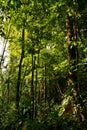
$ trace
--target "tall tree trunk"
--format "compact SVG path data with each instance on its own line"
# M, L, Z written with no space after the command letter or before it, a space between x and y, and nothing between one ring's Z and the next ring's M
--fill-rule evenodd
M19 92L20 94L20 89L21 77L22 63L24 56L24 43L25 31L26 30L22 29L22 44L21 55L18 68L18 76L16 88L16 106L18 116L19 114L19 105L20 99L20 95Z
M78 112L79 110L79 116L83 115L82 114L83 106L84 108L83 102L80 97L80 94L78 82L78 69L77 65L78 61L78 49L77 45L75 45L72 43L72 44L71 46L71 42L75 41L73 42L77 42L77 34L75 30L73 29L75 29L74 26L75 23L73 22L75 22L72 17L71 18L68 14L67 16L66 23L67 35L68 49L68 59L70 67L69 72L69 76L68 85L71 86L72 86L72 91L73 89L72 94L76 105L79 104L80 104L81 110L79 108ZM81 118L83 118L82 116Z
M37 95L37 91L38 79L38 70L37 66L38 62L36 65L36 59L35 61L35 69L36 67L35 76L35 119L37 116L37 102L38 104Z
M47 69L46 63L44 67L45 69L45 102L46 104L47 96L47 80L46 77L47 79L46 75L47 71L46 73Z
M69 83L68 81L69 85L73 85L75 90L76 90L76 93L78 93L77 78L77 73L76 69L78 68L76 68L77 64L77 46L72 43L72 46L71 43L72 42L75 40L74 37L73 21L72 17L71 17L67 15L66 24L67 31L67 35L68 49L68 59L70 67L69 72Z
M7 101L9 105L10 102L10 88L9 79L8 77L7 86Z
M39 58L40 48L38 44L38 53L37 60L34 61L36 61L35 66L36 70L35 83L35 119L37 116L37 111L38 99L38 87L37 89L38 85L38 68L40 64ZM38 42L39 44L39 41Z
M35 65L34 52L34 43L31 44L33 44L32 47L32 70L31 83L31 118L33 121L34 117L34 105L35 107L34 100L34 93L35 95L34 90L34 73Z

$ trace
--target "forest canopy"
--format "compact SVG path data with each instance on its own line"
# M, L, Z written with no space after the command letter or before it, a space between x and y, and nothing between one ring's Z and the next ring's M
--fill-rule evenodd
M40 0L0 0L0 52L0 115L0 129L3 130L59 130L86 130L87 126L87 4L86 0L82 1L78 0Z

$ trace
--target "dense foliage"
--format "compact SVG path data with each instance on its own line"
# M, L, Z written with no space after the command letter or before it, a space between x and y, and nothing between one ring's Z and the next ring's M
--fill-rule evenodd
M1 46L0 52L0 98L0 129L3 130L55 130L59 129L60 130L86 130L87 126L87 63L87 25L86 23L87 19L87 15L86 13L87 9L87 5L86 0L82 1L76 0L38 0L0 0L0 44L4 44Z

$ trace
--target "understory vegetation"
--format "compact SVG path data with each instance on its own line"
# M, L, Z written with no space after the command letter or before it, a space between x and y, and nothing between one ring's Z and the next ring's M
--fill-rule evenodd
M75 0L37 0L0 0L0 130L79 130L87 130L87 1Z

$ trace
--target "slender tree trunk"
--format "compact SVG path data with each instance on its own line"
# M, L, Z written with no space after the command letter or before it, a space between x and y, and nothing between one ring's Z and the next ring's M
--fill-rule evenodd
M51 96L50 92L51 86L51 73L49 73L49 89L48 87L49 91L48 100L49 108L49 112L51 112L51 99L50 94Z
M32 46L32 71L31 84L31 118L33 121L34 117L34 105L35 107L34 100L34 95L35 97L34 93L35 95L34 90L34 73L35 65L34 52L34 43Z
M8 101L7 101L9 105L10 101L10 88L9 83L9 79L8 77L7 88L7 95Z
M19 113L19 105L20 99L20 95L19 92L20 94L20 89L21 77L22 63L24 56L24 43L25 31L26 30L22 29L22 46L21 55L18 68L18 78L16 88L16 107L18 115Z
M46 104L47 96L47 85L46 72L47 70L46 63L44 67L45 67L45 102Z
M36 65L36 62L35 62L35 68L36 68L36 71L35 71L35 118L37 117L37 103L38 103L38 100L37 100L37 85L38 85L38 68L37 68L37 65L38 63ZM36 60L35 60L36 61Z

